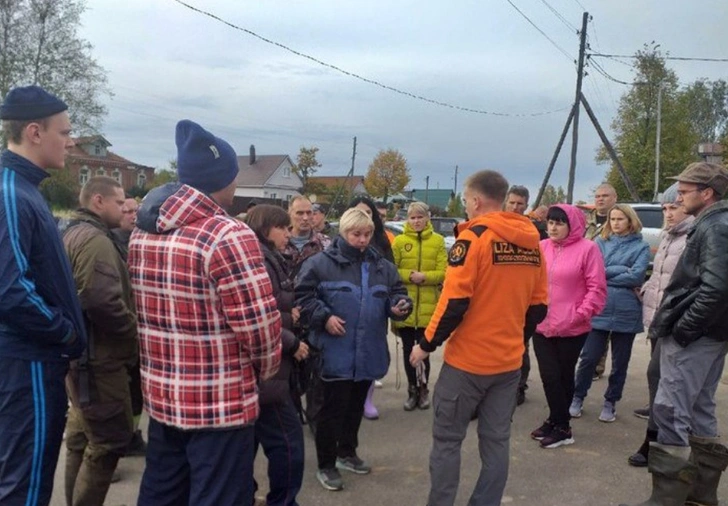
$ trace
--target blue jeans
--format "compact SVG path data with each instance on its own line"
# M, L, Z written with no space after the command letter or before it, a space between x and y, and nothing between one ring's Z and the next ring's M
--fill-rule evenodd
M303 433L300 420L291 400L285 402L266 404L261 405L259 417L255 425L255 437L256 453L258 445L262 446L268 461L269 492L266 498L266 505L271 506L298 506L296 495L301 489L304 467L304 444Z
M593 329L588 335L580 356L577 370L574 397L585 399L592 383L594 368L607 349L608 344L611 340L612 363L607 389L604 395L605 400L615 403L621 399L626 379L628 366L635 337L635 333L624 333Z
M254 430L253 425L237 428L212 430L183 430L160 423L150 418L145 470L142 479L137 506L243 506L253 504L254 496L253 488Z

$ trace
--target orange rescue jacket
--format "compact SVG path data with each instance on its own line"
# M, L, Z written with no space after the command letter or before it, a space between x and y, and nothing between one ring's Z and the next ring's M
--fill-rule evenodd
M524 350L524 333L532 332L536 324L546 315L547 293L547 278L545 261L539 246L539 234L529 219L516 213L492 212L460 224L457 229L458 237L448 256L448 263L443 290L420 347L429 353L448 340L444 355L445 362L454 367L473 374L490 375L513 371L521 367Z

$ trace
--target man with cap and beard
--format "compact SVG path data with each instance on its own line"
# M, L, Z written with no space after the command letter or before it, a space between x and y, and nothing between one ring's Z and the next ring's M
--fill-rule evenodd
M47 505L50 501L67 409L67 399L64 382L70 360L80 356L86 344L84 324L71 270L55 221L37 187L49 175L46 169L63 169L67 149L74 146L66 103L36 85L11 89L0 107L3 135L9 148L0 155L2 178L0 190L0 356L0 432L2 439L0 454L0 503L6 506L25 505Z
M660 380L651 413L658 428L657 442L650 443L648 466L653 482L652 497L639 506L676 505L718 505L717 491L722 473L728 465L728 448L721 443L717 428L715 393L723 371L728 345L728 273L725 254L728 250L728 202L720 199L728 193L728 170L720 164L698 162L688 165L682 173L672 179L678 180L677 203L682 205L686 214L696 217L682 253L651 324L649 334L660 340Z
M231 146L189 119L177 123L176 136L179 183L171 183L154 189L143 199L129 246L129 267L138 311L141 373L145 407L150 417L146 463L137 505L192 504L199 506L253 504L254 424L259 412L257 383L272 376L279 368L281 349L281 321L257 238L246 225L225 213L233 201L238 170L237 157Z

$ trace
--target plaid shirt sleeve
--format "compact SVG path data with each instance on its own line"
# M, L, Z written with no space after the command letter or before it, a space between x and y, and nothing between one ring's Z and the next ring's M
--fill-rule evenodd
M272 286L264 264L263 257L256 236L249 229L237 229L225 236L217 245L211 257L209 273L220 299L226 323L239 338L242 348L249 356L260 380L267 379L276 373L280 365L281 347L281 319L272 291Z

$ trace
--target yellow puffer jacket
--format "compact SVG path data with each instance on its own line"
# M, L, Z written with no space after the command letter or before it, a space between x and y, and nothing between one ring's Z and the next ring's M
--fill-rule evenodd
M412 314L403 322L392 322L396 328L407 327L426 328L436 307L440 292L440 285L444 280L447 263L447 254L443 237L435 232L430 222L420 234L416 232L406 223L402 234L396 237L392 247L395 263L402 279L414 304ZM415 271L423 272L426 277L425 283L418 285L413 283L409 280L410 274Z

